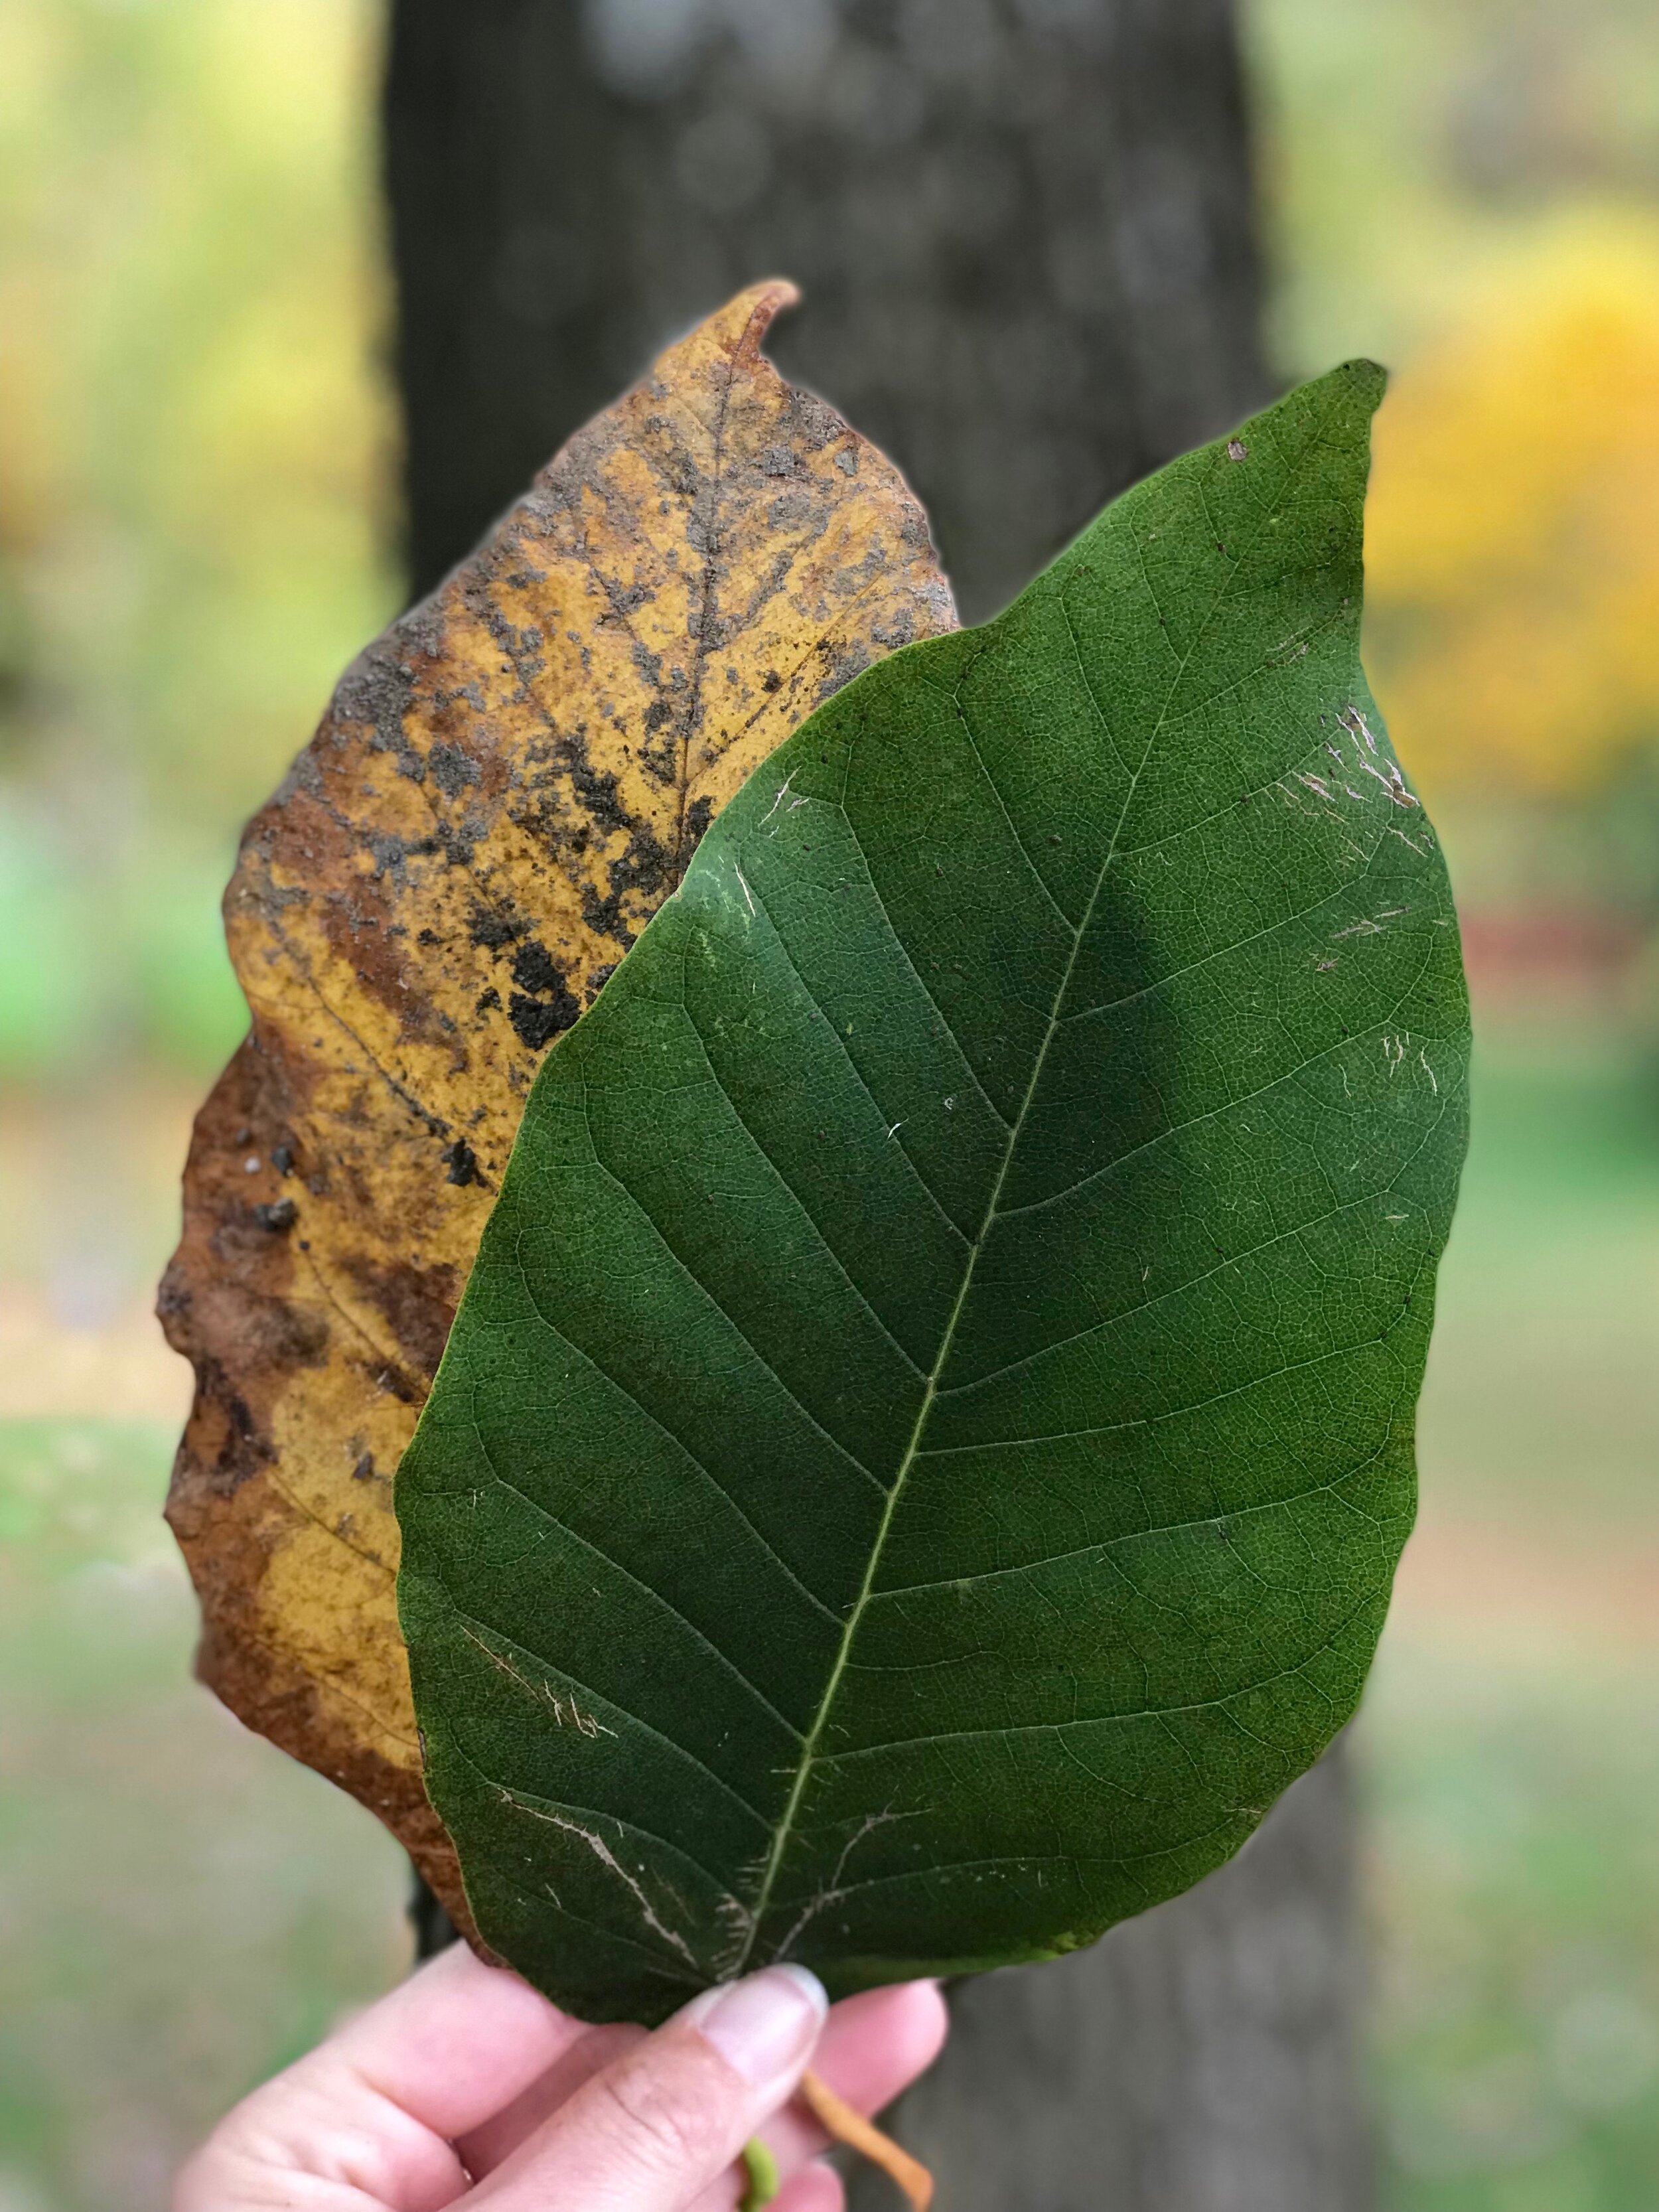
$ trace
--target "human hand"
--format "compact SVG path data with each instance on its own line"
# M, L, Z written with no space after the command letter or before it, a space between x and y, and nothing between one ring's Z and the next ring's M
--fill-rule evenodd
M763 2136L786 2179L776 2212L841 2212L840 2181L814 2159L826 2140L806 2114L787 2102L809 2061L836 2091L865 2112L879 2109L931 2063L945 2038L945 2005L931 1983L867 1991L824 2013L822 1989L799 1967L775 1968L705 1993L653 2035L633 2027L592 2028L567 2016L508 1972L489 1968L458 1944L234 2109L180 2173L174 2212L433 2212L457 2204L468 2212L732 2212L745 2185L735 2162L750 2136Z

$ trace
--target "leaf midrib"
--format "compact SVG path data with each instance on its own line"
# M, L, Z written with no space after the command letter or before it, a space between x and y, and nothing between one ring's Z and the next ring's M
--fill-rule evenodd
M771 1893L793 1832L794 1824L860 1626L869 1602L886 1540L938 1395L939 1380L952 1348L957 1325L971 1289L979 1257L996 1219L998 1203L1018 1147L1018 1137L1045 1064L1048 1051L1059 1026L1059 1015L1136 786L1132 779L1112 839L1073 944L1024 1095L1007 1134L1001 1159L981 1222L970 1245L959 1289L945 1323L935 1361L927 1376L919 1411L876 1531L860 1592L848 1617L818 1710L805 1741L790 1793L776 1829L743 1952L733 1972L744 1972L770 1902Z
M709 484L711 521L708 546L704 557L697 641L693 660L692 678L680 750L674 866L682 880L688 860L685 842L691 781L690 755L700 722L707 667L712 649L710 641L720 577L720 514L726 423L737 369L736 356L727 361L714 427ZM738 349L746 344L757 320L772 319L757 301L745 325Z
M1020 1106L1008 1128L1001 1160L924 1389L923 1399L874 1536L860 1591L848 1614L818 1709L806 1735L762 1876L744 1945L730 1971L732 1978L745 1972L762 1927L862 1618L869 1603L888 1535L925 1432L982 1250L998 1217L999 1202L1054 1036L1061 1025L1060 1013L1145 768L1152 757L1170 710L1193 659L1227 599L1236 579L1269 520L1277 514L1316 437L1287 465L1278 495L1263 511L1246 547L1242 548L1173 674L1137 766L1131 774L1120 811L1052 1002L1048 1019ZM1115 753L1118 745L1079 653L1079 675L1091 708ZM975 745L975 759L1006 814L1006 802ZM1069 574L1055 580L1062 610ZM1147 580L1147 589L1155 611L1158 602Z

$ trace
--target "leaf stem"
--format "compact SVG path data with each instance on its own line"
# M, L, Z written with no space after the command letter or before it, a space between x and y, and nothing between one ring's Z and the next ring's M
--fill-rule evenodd
M747 2176L747 2183L738 2212L762 2212L775 2201L780 2191L781 2179L775 2157L762 2138L751 2138L741 2153L741 2161Z
M929 2212L935 2188L931 2172L894 2141L829 2087L820 2076L809 2070L803 2077L798 2094L831 2139L849 2146L887 2173L905 2195L914 2212Z

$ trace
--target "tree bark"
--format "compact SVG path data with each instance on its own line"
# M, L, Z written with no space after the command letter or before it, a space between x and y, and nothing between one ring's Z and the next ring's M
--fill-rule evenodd
M1267 397L1246 122L1231 0L392 0L384 152L398 302L394 356L406 428L406 533L411 586L430 589L569 432L631 382L665 340L757 276L792 276L807 296L774 349L784 373L820 391L902 466L926 503L965 620L994 612L1117 490ZM900 2112L900 2130L936 2166L947 2212L1365 2212L1373 2198L1353 2059L1355 1986L1350 1818L1340 1759L1294 1790L1238 1863L1083 1955L963 1986L948 2057ZM876 2212L884 2184L857 2177L854 2207Z
M965 620L992 612L1120 489L1266 396L1243 109L1230 0L395 0L387 83L386 161L399 305L396 367L406 407L410 576L422 592L462 556L563 436L630 382L661 342L758 276L793 276L807 298L776 348L785 372L816 386L905 468L932 514Z
M1115 1929L1097 1946L1062 1960L960 1984L952 1996L953 2032L945 2063L904 2100L890 2123L902 2140L935 2172L941 2212L1355 2212L1375 2203L1369 2130L1359 2088L1354 2025L1359 1987L1346 1761L1335 1752L1292 1789L1241 1855L1191 1893ZM856 2173L849 2193L851 2212L896 2212L900 2202L878 2176Z

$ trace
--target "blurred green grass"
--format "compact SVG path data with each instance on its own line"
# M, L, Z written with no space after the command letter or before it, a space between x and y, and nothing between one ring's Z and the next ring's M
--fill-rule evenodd
M1558 1651L1501 1665L1397 1635L1386 1643L1359 1737L1371 1809L1367 1886L1378 1968L1375 2000L1376 2087L1388 2212L1648 2212L1659 2199L1659 1701L1650 1651L1634 1660L1565 1662Z
M331 1786L243 1731L190 1677L194 1603L160 1512L174 1437L155 1425L19 1421L0 1424L0 2212L154 2212L176 2163L238 2094L315 2041L339 2011L386 1989L407 1964L406 1861L375 1823Z
M1373 2048L1388 2212L1650 2212L1659 2201L1659 1124L1642 1064L1613 1025L1489 1022L1477 1058L1474 1139L1462 1208L1445 1267L1419 1441L1425 1510L1359 1727L1369 1813L1366 1881L1376 1966Z
M1441 1274L1438 1319L1420 1422L1425 1487L1455 1497L1460 1512L1616 1540L1619 1522L1659 1534L1659 1098L1640 1052L1616 1020L1478 1014L1473 1141L1452 1240Z

